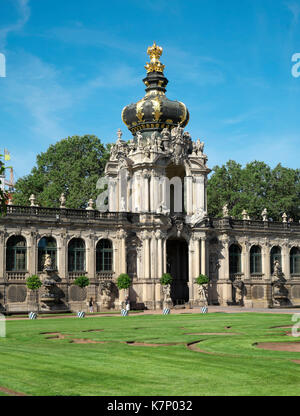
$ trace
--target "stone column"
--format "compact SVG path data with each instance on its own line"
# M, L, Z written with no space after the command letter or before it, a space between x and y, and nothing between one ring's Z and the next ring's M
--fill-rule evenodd
M127 272L126 261L126 234L125 230L121 229L120 229L117 234L120 241L120 260L119 264L120 270L120 275L121 273L125 273Z
M88 240L87 255L87 270L88 274L91 279L95 279L96 277L96 254L95 237L92 235L90 235Z
M194 247L195 251L194 260L195 272L195 276L193 277L197 278L200 274L201 267L200 253L200 249L201 239L196 235L195 234L193 238L194 242Z
M141 200L140 195L141 197L140 181L141 177L139 173L138 175L137 172L134 176L134 203L133 212L140 212L141 210L141 206L140 204Z
M189 242L188 249L188 265L189 277L188 275L189 280L188 284L189 288L189 300L192 304L194 301L194 272L193 268L194 258L194 250L193 243L195 243L192 238L191 238Z
M157 277L160 279L163 273L163 245L162 234L160 230L156 231L155 236L157 240Z
M270 256L270 245L268 240L266 239L262 247L262 271L264 275L264 279L268 281L271 277L271 273ZM249 256L250 258L250 254L249 252Z
M290 257L289 253L290 251L288 241L285 241L282 246L282 271L284 275L284 276L287 280L291 278L290 273Z
M150 236L147 231L145 231L143 232L144 250L144 278L146 279L150 278L150 240L149 242Z
M206 239L205 237L201 237L201 274L206 275Z
M186 184L186 209L187 215L192 215L193 213L193 178L190 176L189 176L185 178Z
M157 243L156 239L155 234L156 233L152 232L150 238L150 275L152 279L157 278Z
M67 261L66 256L67 258L67 248L66 235L61 233L58 239L58 249L57 253L58 259L58 273L61 278L62 279L66 279L67 275L66 265Z
M159 202L163 202L165 206L167 206L168 209L170 209L170 195L168 187L169 183L168 178L164 176L162 178L162 201Z
M166 273L167 271L167 239L166 237L162 239L163 243L163 273Z
M143 192L142 211L147 212L149 212L149 201L149 180L150 176L147 172L143 174Z
M244 274L244 278L245 280L249 280L250 278L250 245L248 242L244 242L244 243L242 246L242 271Z
M205 211L205 195L204 178L203 176L199 176L194 178L194 197L195 195L194 201L193 214L196 210L200 209L204 209L202 210Z
M109 211L112 212L116 212L117 210L117 182L115 178L109 178L109 183L108 187L109 195Z
M29 275L32 275L37 273L38 265L38 246L37 241L40 237L35 231L31 232L29 238L27 238L27 243L29 239L29 246L27 250L27 258L28 262L27 265L27 269L29 273Z
M5 259L6 257L4 239L4 232L0 232L0 280L4 279L5 273ZM28 256L27 257L28 259Z

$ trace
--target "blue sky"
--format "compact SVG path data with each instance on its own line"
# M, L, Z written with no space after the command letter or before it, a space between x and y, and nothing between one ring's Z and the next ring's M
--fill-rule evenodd
M115 142L117 129L121 128L125 139L130 139L130 133L121 120L121 111L124 106L141 98L145 94L142 79L145 75L144 64L148 61L147 48L155 41L164 49L161 61L166 65L165 74L168 79L167 97L185 102L190 112L190 122L186 129L194 139L204 139L210 167L233 159L243 164L255 160L261 160L273 166L280 162L286 167L299 168L300 119L299 115L300 89L300 78L293 78L291 74L293 53L300 53L300 0L142 0L85 0L0 0L0 52L6 55L6 78L0 78L0 149L6 148L10 150L16 178L29 173L35 162L36 154L45 151L50 145L67 136L89 134L95 134L104 142Z

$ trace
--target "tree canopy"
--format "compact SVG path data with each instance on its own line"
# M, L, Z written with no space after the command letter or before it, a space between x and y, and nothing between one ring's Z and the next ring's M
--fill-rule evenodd
M58 207L60 203L59 198L63 192L66 198L66 208L86 208L87 202L90 198L96 199L98 192L96 189L96 183L99 177L103 175L106 163L109 157L108 146L105 147L97 137L93 135L85 135L83 136L74 136L63 139L50 146L46 152L42 153L37 156L36 165L32 170L30 174L20 179L16 182L13 201L14 205L29 205L29 198L31 194L35 195L38 204L45 207Z
M263 162L255 161L247 164L244 168L235 161L231 160L224 165L213 167L213 173L208 181L208 212L210 216L217 217L222 217L222 207L227 204L231 216L237 218L242 218L242 213L245 208L251 219L261 219L261 213L265 207L268 212L268 217L276 221L281 220L281 217L284 212L295 220L300 220L300 169L295 169L286 168L279 164L273 169Z
M8 197L7 193L3 191L1 187L0 188L0 216L6 212L6 205L8 198ZM4 175L5 173L5 168L4 163L1 159L2 154L1 156L0 154L0 175Z

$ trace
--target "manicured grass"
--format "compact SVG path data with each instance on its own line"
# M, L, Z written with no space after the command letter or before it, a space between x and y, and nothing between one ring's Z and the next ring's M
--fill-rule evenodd
M0 386L30 395L142 395L147 396L186 395L300 395L300 366L290 360L300 359L300 353L261 350L252 345L257 342L298 342L298 339L283 335L287 329L269 328L273 326L292 325L291 315L244 313L239 314L211 313L206 315L188 314L164 316L160 315L96 317L89 319L70 318L34 320L7 321L7 338L0 338L0 353L1 359ZM179 345L152 347L128 345L119 341L132 341L150 343L179 343ZM72 338L89 339L99 341L110 341L103 344L81 344L69 343ZM238 335L185 335L194 332L234 332ZM47 335L40 332L59 332L66 335L66 339L46 339ZM189 350L185 344L199 340L198 348L212 354ZM82 332L90 329L104 329L100 332Z

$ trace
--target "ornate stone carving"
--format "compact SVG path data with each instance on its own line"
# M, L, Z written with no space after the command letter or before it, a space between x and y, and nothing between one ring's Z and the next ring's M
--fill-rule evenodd
M168 308L170 309L173 305L173 303L171 297L171 286L169 285L162 285L162 289L164 297L163 304L163 308Z
M126 231L122 229L121 229L117 231L117 238L120 239L125 239L127 235Z
M105 309L111 309L113 290L113 283L110 281L102 281L99 286L100 290L101 297L100 299L101 303L101 307Z
M238 278L233 282L233 286L235 289L235 303L241 306L243 305L244 289L245 290L244 282L239 278Z
M207 216L207 212L205 211L201 208L197 208L195 213L191 216L189 221L192 226L195 225L201 221Z
M229 213L228 206L229 205L225 204L222 209L223 215L224 219L225 218L229 217Z
M268 220L268 212L266 208L262 211L262 220L265 222L269 221Z
M60 203L60 208L63 209L61 208L66 208L65 203L66 205L66 199L64 193L62 193L59 199Z

